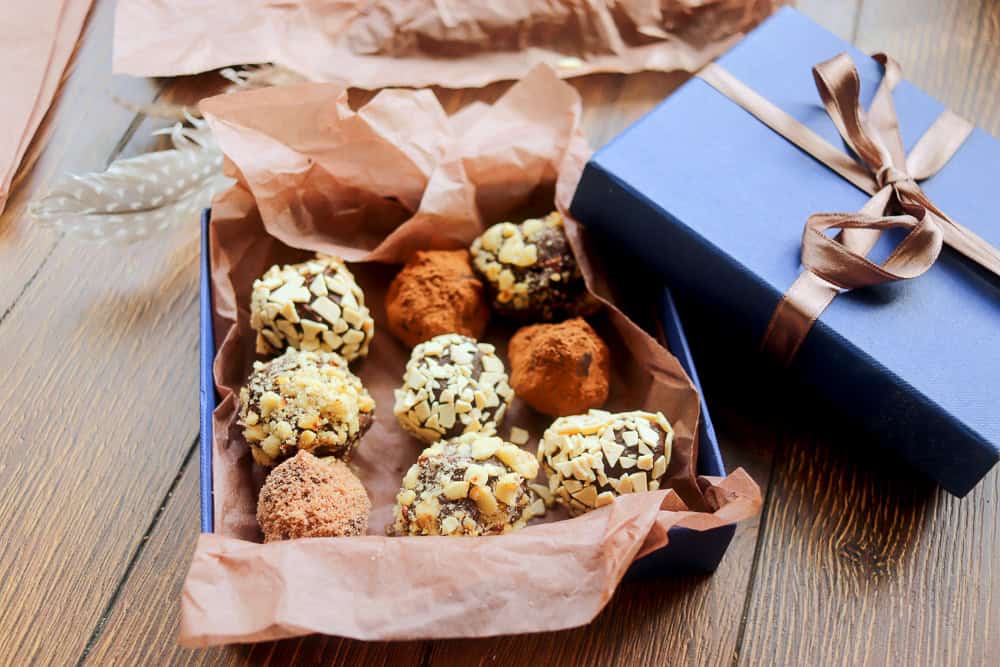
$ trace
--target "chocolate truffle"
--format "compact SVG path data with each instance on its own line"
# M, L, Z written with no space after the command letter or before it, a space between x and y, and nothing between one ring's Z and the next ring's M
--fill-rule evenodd
M538 474L538 463L530 453L497 437L479 433L470 433L448 441L440 441L424 450L404 477L395 508L395 521L389 532L399 535L461 535L474 536L506 533L523 527L531 517L544 512L544 504L531 496L527 482Z
M513 395L503 363L495 353L494 347L457 334L444 334L414 347L404 375L402 387L396 390L394 412L401 426L420 440L429 443L467 433L483 431L493 433L501 423Z
M349 370L346 360L334 353L301 351L290 348L282 355L268 362L255 362L253 371L246 385L240 391L239 423L256 462L269 467L301 450L306 450L318 456L332 455L347 460L356 445L373 421L375 404L359 379Z
M579 415L589 409L602 406L607 401L610 379L610 356L607 346L589 324L580 317L557 324L542 324L526 326L517 331L510 341L508 351L511 368L511 384L517 395L538 411L553 416Z
M565 234L562 216L556 211L541 219L529 219L520 224L505 222L493 226L474 241L471 247L474 268L486 280L494 308L498 313L530 321L551 321L578 314L586 302L586 292L583 279Z
M620 413L592 410L588 414L558 418L543 435L537 453L548 475L550 498L566 507L573 516L613 502L615 496L628 493L658 490L670 461L673 430L663 414L638 411Z
M440 334L456 333L474 338L481 338L489 319L489 309L482 284L473 271L468 251L464 250L418 251L391 282L386 298L386 313L388 328L403 343L411 347Z
M371 503L361 482L343 462L334 458L320 459L305 451L299 451L296 456L280 464L267 476L258 498L257 518L266 542L307 537L357 536L366 534Z
M257 331L256 350L261 355L274 355L289 346L308 351L336 352L349 361L367 355L375 324L365 304L364 294L342 259L330 256L318 256L312 260L295 265L273 266L253 284L250 311L252 328Z

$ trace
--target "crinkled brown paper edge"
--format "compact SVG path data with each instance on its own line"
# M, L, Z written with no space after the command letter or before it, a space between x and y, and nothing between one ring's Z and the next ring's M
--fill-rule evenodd
M773 12L782 0L516 0L367 0L351 3L326 0L289 0L280 4L265 0L131 0L118 3L114 39L114 72L146 76L168 76L197 73L227 66L270 62L293 69L311 79L371 89L392 86L479 87L494 81L520 79L537 64L549 64L563 78L599 72L694 71L729 48L735 40Z
M380 403L379 417L352 462L376 499L371 535L351 538L313 538L261 545L252 512L260 473L250 462L245 443L233 427L236 389L245 378L253 353L246 306L250 281L272 262L301 258L303 249L337 253L349 259L361 277L385 269L374 262L401 262L417 248L463 247L489 223L547 191L565 215L588 152L580 127L580 100L548 67L538 67L492 106L476 104L449 118L428 91L384 91L356 112L348 107L346 89L328 83L276 88L212 98L201 105L239 182L215 201L211 231L213 296L220 347L214 371L222 400L214 415L214 481L216 533L201 535L183 591L180 643L192 647L321 633L370 640L463 637L555 630L587 623L603 608L632 561L665 545L672 525L707 531L754 515L761 505L759 487L740 469L722 480L695 477L695 437L698 414L698 396L676 359L607 301L598 316L612 349L625 356L615 369L618 384L631 406L664 411L677 431L668 476L675 490L629 495L584 516L535 525L508 535L481 538L383 537L374 516L386 517L392 493L380 464L404 451L410 462L420 450L400 432L380 392L390 391L386 374L370 379L391 356L395 383L407 353L377 324L372 353L358 371ZM593 292L604 296L606 279L575 221L567 219L571 242ZM530 410L515 401L509 420L529 419ZM398 489L399 461L390 482Z

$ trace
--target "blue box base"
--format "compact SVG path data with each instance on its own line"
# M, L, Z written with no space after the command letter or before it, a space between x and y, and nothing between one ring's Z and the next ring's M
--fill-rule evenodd
M218 402L213 373L215 346L211 300L209 228L210 211L206 210L202 217L202 257L200 291L200 444L201 531L207 533L214 532L214 508L212 484L212 415ZM671 575L711 573L715 571L735 533L735 524L706 531L697 531L681 527L671 528L668 532L668 545L633 563L625 577L626 581ZM664 290L658 307L657 318L661 336L683 367L702 396L702 390L677 309L668 290ZM721 454L708 410L702 399L698 444L698 474L720 477L726 475Z

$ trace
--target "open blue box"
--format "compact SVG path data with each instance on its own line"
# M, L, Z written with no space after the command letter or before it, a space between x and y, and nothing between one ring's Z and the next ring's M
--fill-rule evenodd
M858 210L870 197L700 79L695 77L603 148L589 161L571 207L574 217L595 234L627 250L676 293L725 319L727 329L751 348L758 345L777 304L799 274L803 226L812 213ZM839 294L816 322L790 367L790 373L829 400L831 419L844 418L870 441L892 451L956 496L966 495L1000 461L1000 280L947 247L929 271L914 279ZM831 144L849 153L822 105L812 78L811 66L847 51L861 75L861 101L867 109L883 73L879 64L792 9L784 7L718 60L731 74ZM977 128L938 173L920 185L938 207L993 245L1000 248L997 177L1000 166L1000 142ZM904 80L892 92L904 144L908 152L945 107ZM883 261L900 237L884 233L871 256Z
M201 531L207 533L214 532L212 472L212 415L218 401L213 375L213 366L216 350L213 327L210 278L209 211L205 210L202 219L202 252L200 294L200 472ZM680 574L701 574L714 572L735 533L735 525L731 524L704 531L698 531L682 527L674 527L669 530L669 545L633 563L625 579ZM669 349L678 359L702 396L702 391L677 310L668 291L664 290L658 309L658 319L664 341ZM708 411L702 397L698 444L698 474L721 477L726 474L718 444Z

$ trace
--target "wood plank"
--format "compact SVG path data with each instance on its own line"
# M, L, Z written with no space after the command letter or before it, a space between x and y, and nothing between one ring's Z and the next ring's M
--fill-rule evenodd
M869 52L886 51L901 63L905 77L945 103L954 111L971 120L995 136L1000 136L1000 113L995 102L1000 98L1000 4L992 0L955 0L951 2L893 0L864 3L857 38L858 47Z
M839 0L832 2L828 0L797 0L794 5L802 12L831 32L847 41L853 41L856 34L860 8L863 0Z
M39 268L47 259L58 241L57 233L29 222L24 213L29 200L57 175L64 172L79 173L104 168L113 156L117 145L137 114L113 102L112 94L141 103L151 101L160 90L160 83L132 77L113 77L110 73L111 49L115 0L96 0L81 38L81 45L70 64L62 86L26 154L12 185L12 192L0 221L0 264L3 268L3 279L0 283L0 322L12 307L28 282L37 278Z
M995 470L965 499L955 499L904 468L892 455L878 453L877 443L860 437L827 411L810 406L808 394L791 402L789 440L776 457L768 519L764 527L758 569L739 663L749 664L989 664L1000 654L1000 639L992 626L1000 613L1000 591L997 587L1000 545L1000 472ZM993 103L1000 91L1000 6L988 0L963 0L947 3L897 1L864 3L856 41L865 51L886 50L902 62L906 76L994 134L1000 127L1000 112Z
M8 371L9 385L1 392L0 429L18 436L9 446L32 443L32 457L0 471L0 518L9 523L10 543L0 553L0 563L10 564L11 585L0 592L0 627L52 627L46 634L5 633L0 640L0 656L28 656L55 661L78 658L133 556L197 433L197 303L199 226L196 217L164 237L127 247L109 246L66 240L53 245L45 263L0 326L0 362ZM129 114L137 122L121 127L113 153L133 154L151 145L151 130L166 123ZM162 99L182 103L193 102L219 85L219 78L194 77L171 82ZM32 507L68 507L56 520L38 523L32 515ZM18 549L38 549L45 559L17 559ZM85 596L70 583L86 576L91 583ZM44 407L55 400L59 419L46 418ZM49 608L61 595L69 596L54 614ZM91 533L78 530L81 525L96 527ZM50 466L56 456L62 465ZM60 366L52 361L73 360Z
M6 529L0 559L6 582L0 592L0 628L0 654L10 664L23 664L30 656L46 664L76 660L197 434L197 311L198 241L194 226L153 243L128 248L64 243L57 245L38 279L33 281L0 327L0 364L5 370L5 381L0 388L0 428L8 455L0 473L0 520Z

